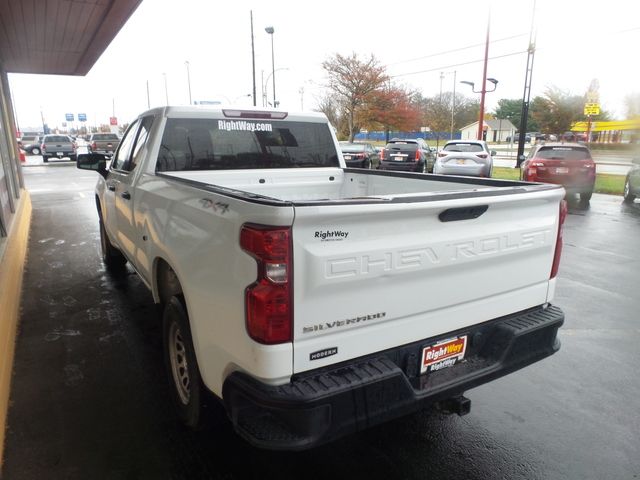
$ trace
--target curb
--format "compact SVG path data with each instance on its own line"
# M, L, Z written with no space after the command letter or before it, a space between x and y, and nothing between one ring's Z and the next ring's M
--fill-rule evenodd
M21 297L24 268L26 260L29 234L31 222L32 210L31 199L28 190L22 189L20 202L14 220L11 225L7 239L6 249L0 253L0 283L3 287L0 291L0 467L2 466L7 416L9 405L11 381Z

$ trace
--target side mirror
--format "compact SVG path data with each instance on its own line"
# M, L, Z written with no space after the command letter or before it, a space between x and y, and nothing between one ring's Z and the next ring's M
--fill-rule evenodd
M495 150L491 150L490 153L493 157L494 156L498 154L497 153Z
M77 168L85 170L95 171L101 175L106 178L107 173L106 164L110 157L106 155L98 153L88 153L86 154L79 154L77 158Z

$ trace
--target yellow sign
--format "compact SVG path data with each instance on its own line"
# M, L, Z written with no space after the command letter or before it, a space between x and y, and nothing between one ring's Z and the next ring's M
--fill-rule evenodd
M589 115L587 116L594 115L599 115L600 113L600 105L597 103L586 103L584 106L584 115Z

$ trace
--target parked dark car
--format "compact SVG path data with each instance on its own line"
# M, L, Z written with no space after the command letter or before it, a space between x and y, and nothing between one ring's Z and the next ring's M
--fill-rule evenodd
M88 141L88 149L90 153L99 153L111 155L116 149L120 143L120 139L117 134L109 133L93 133Z
M435 156L431 149L423 139L420 138L416 139L392 139L381 152L379 169L384 170L395 170L417 172L433 172Z
M370 143L355 143L341 142L340 147L347 167L362 168L368 169L371 168L377 169L379 167L380 159L377 151Z
M582 132L577 132L567 131L561 135L560 140L564 142L586 142L587 138L587 137L586 133Z
M632 161L633 165L631 169L628 173L626 177L623 196L626 203L633 203L636 198L640 196L640 158L634 158Z
M62 158L67 157L73 161L77 161L77 149L76 145L68 135L50 134L43 136L40 148L41 150L43 161L48 162L50 158Z
M568 195L578 194L582 203L588 203L592 195L596 177L596 165L587 146L576 143L547 143L532 147L528 157L521 165L521 179L528 181L558 184L563 185Z

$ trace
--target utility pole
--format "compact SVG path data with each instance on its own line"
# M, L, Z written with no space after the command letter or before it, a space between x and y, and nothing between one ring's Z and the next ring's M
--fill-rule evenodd
M521 113L521 118L518 139L518 146L516 158L516 168L519 168L523 161L524 157L524 148L530 100L533 67L535 51L535 43L534 24L536 5L535 0L534 0L532 16L526 69L525 80Z
M479 116L477 140L483 140L484 114L484 108L485 102L487 73L488 59L489 42L490 34L490 20L491 16L489 11L487 26L485 49L484 65L483 70L482 84Z
M252 10L250 10L251 35L251 40L252 62L252 71L253 91L252 89L253 95L253 106L256 106L256 80L255 57L254 38L253 23L253 19Z

